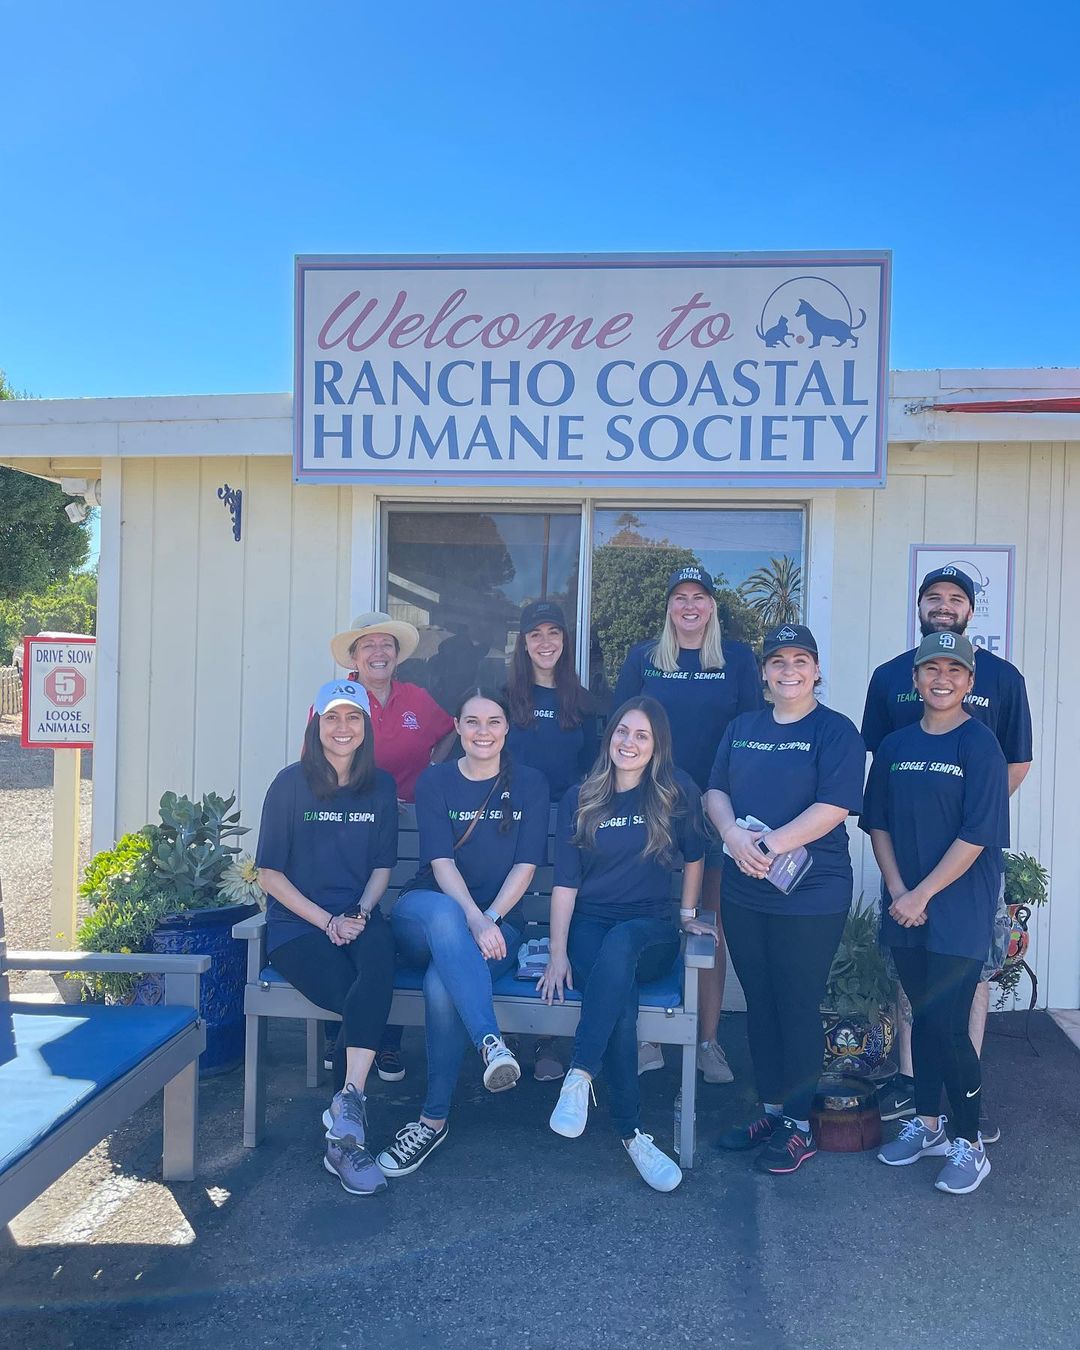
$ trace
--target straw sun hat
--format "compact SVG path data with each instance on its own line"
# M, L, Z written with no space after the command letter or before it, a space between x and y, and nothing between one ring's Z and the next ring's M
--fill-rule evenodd
M399 660L405 661L413 654L419 643L419 631L411 624L393 619L386 612L374 611L355 616L350 629L334 636L330 643L331 654L338 665L347 669L355 669L355 662L349 650L358 639L368 634L387 633L397 639Z

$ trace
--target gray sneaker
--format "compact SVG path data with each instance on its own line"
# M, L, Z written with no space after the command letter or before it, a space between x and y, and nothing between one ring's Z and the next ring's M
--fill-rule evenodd
M328 1138L324 1163L325 1170L337 1177L344 1190L353 1195L373 1195L387 1188L387 1181L368 1150L360 1144Z
M327 1140L350 1141L362 1147L366 1141L366 1099L350 1084L346 1084L343 1090L335 1094L328 1109L322 1115Z
M991 1165L981 1138L974 1144L958 1136L952 1143L948 1151L948 1160L939 1174L935 1183L936 1189L953 1194L966 1194L976 1190L991 1170Z
M904 1121L898 1137L882 1147L877 1155L879 1161L891 1166L906 1166L917 1162L920 1158L932 1156L944 1156L949 1153L950 1145L945 1130L946 1117L941 1115L938 1129L932 1132L918 1116Z
M711 1084L726 1084L734 1081L734 1076L723 1051L718 1042L712 1041L699 1043L696 1055L696 1065L698 1070L702 1072L705 1082Z

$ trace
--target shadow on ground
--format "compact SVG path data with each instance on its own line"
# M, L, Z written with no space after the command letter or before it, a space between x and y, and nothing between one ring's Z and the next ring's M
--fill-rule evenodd
M513 1093L491 1098L471 1071L460 1086L448 1141L422 1170L373 1200L350 1197L322 1170L319 1116L329 1091L304 1088L300 1026L277 1023L270 1038L271 1102L267 1142L252 1152L240 1146L240 1072L204 1084L201 1178L166 1188L157 1181L157 1110L150 1106L18 1220L0 1254L0 1345L47 1350L78 1346L172 1350L211 1340L233 1350L267 1346L348 1347L640 1347L707 1344L758 1349L892 1350L926 1340L937 1349L1076 1343L1079 1319L1080 1141L1075 1125L1080 1056L1047 1017L1016 1014L995 1016L986 1052L988 1105L1003 1127L989 1180L972 1197L947 1197L933 1190L934 1162L890 1171L867 1156L820 1155L790 1179L755 1174L747 1159L716 1155L709 1140L752 1106L742 1017L724 1022L737 1084L701 1089L698 1115L699 1163L674 1195L657 1196L640 1182L608 1127L602 1099L582 1140L566 1142L545 1128L558 1086L525 1080ZM423 1077L422 1043L408 1033L408 1080L372 1089L372 1132L380 1140L417 1113ZM643 1079L645 1126L669 1145L676 1071L670 1066Z

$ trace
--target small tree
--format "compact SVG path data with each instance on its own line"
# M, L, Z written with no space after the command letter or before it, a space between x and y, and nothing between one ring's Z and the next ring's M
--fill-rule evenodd
M765 631L784 623L798 622L801 611L801 569L792 557L786 555L781 558L771 558L768 565L755 571L739 588L740 594L748 605L756 612Z
M0 600L13 599L29 592L42 592L52 583L62 580L84 564L89 551L89 523L73 524L64 513L65 495L57 484L8 468L0 468ZM21 397L0 370L0 401Z

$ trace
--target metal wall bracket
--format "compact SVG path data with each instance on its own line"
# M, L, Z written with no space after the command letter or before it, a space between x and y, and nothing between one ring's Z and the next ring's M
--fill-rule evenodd
M232 519L232 530L234 539L237 543L241 540L242 520L242 489L232 489L226 483L217 489L217 497L223 501Z

